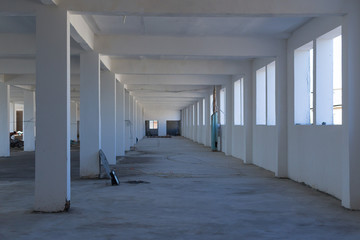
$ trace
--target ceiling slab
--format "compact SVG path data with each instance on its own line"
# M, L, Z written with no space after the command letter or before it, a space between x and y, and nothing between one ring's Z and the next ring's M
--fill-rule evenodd
M70 11L77 12L81 12L90 14L113 15L118 15L157 16L200 16L204 17L219 16L276 16L280 15L311 16L325 15L342 14L346 12L346 4L347 0L280 0L235 0L198 0L194 1L164 0L139 0L135 1L121 0L108 0L104 1L94 0L61 0L59 6Z

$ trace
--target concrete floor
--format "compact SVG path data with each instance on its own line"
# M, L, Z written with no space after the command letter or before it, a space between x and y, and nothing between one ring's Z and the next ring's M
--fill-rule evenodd
M71 209L68 213L46 214L32 213L34 189L34 153L13 152L11 158L0 158L0 239L158 239L317 239L360 239L360 212L346 210L340 206L339 200L303 185L287 180L274 178L272 173L251 165L245 165L239 160L220 153L214 153L207 148L180 137L168 139L145 139L139 142L135 151L128 152L126 157L118 159L117 170L121 182L121 186L111 186L108 180L81 180L78 175L79 163L79 152L76 148L72 150L72 190ZM136 184L124 183L129 180L142 180L150 183Z

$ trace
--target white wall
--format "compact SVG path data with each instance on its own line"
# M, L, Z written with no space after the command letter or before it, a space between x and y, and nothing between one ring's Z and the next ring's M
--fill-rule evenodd
M252 163L259 166L271 171L275 172L277 163L277 145L276 126L256 125L256 71L261 68L275 60L272 58L270 59L258 59L253 61L253 68L252 75L253 83L252 96L253 118L252 125L253 123L253 132Z
M342 17L327 17L329 18L315 19L305 25L296 31L288 41L288 174L291 179L304 183L340 198L342 191L341 187L342 181L342 157L346 148L343 142L343 126L312 126L308 125L302 126L294 124L294 50L299 47L313 40L340 25L342 21Z
M158 136L166 136L166 121L177 121L181 119L180 116L180 111L175 110L159 109L153 109L145 108L144 113L145 111L145 119L143 123L145 126L145 121L148 120L158 120L159 122Z
M246 149L247 145L252 145L252 141L250 138L247 142L246 127L247 125L251 126L253 124L246 120L247 113L251 115L251 111L249 111L251 107L250 101L245 98L252 96L251 95L251 88L250 86L252 78L251 73L251 65L249 60L248 65L248 69L241 75L236 75L232 77L232 97L231 111L234 111L234 91L233 86L234 82L242 78L244 79L244 125L234 125L234 116L232 116L232 127L231 146L232 144L231 151L231 155L244 161L246 160Z
M287 176L295 181L302 182L322 191L326 192L340 199L347 198L344 193L351 183L347 180L349 173L344 168L349 157L349 135L347 131L348 127L348 100L343 96L343 126L319 125L302 126L294 124L294 50L299 47L334 29L345 22L343 17L325 17L323 18L315 18L294 32L287 42L281 47L274 44L274 48L278 49L278 55L270 58L255 59L249 62L249 69L243 69L245 84L244 126L234 126L232 116L226 115L227 125L222 127L223 135L223 151L243 160L247 163L251 163L271 171L280 177ZM255 125L256 94L255 71L275 60L280 65L276 67L276 126ZM348 91L347 68L347 36L343 35L343 95L347 96ZM233 111L233 96L228 96L229 94L233 95L232 89L228 83L223 83L227 88L227 111ZM200 133L205 136L205 144L209 147L210 141L210 121L207 120L205 130ZM209 98L211 90L205 98L206 104L206 120L209 114ZM187 138L194 139L190 131ZM192 129L192 119L188 128ZM188 113L192 114L191 104ZM239 77L233 76L232 82ZM346 32L346 25L342 29ZM231 140L226 137L231 135ZM226 146L231 141L231 146Z

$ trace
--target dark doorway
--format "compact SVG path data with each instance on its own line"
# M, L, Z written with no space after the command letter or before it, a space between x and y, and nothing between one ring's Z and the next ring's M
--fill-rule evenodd
M158 136L158 121L156 120L146 120L145 123L145 135L149 137L154 136Z
M172 136L180 136L180 129L181 125L180 121L169 121L165 122L167 123L167 135Z
M16 111L16 131L21 131L22 133L23 129L23 111Z

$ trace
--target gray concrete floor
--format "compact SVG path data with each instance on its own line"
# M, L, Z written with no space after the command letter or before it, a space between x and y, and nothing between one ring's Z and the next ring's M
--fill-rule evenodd
M310 188L289 180L277 179L269 172L252 165L245 165L238 159L211 152L210 149L180 137L168 139L145 139L139 142L135 151L128 152L126 157L119 158L116 168L121 182L121 186L111 186L108 180L81 180L78 175L79 163L79 152L76 148L72 150L72 190L71 209L68 213L47 214L31 213L34 195L34 153L12 152L11 158L0 158L0 239L188 239L345 239L360 239L360 212L347 210L341 207L339 200ZM124 183L130 180L140 180L150 182L141 184Z

